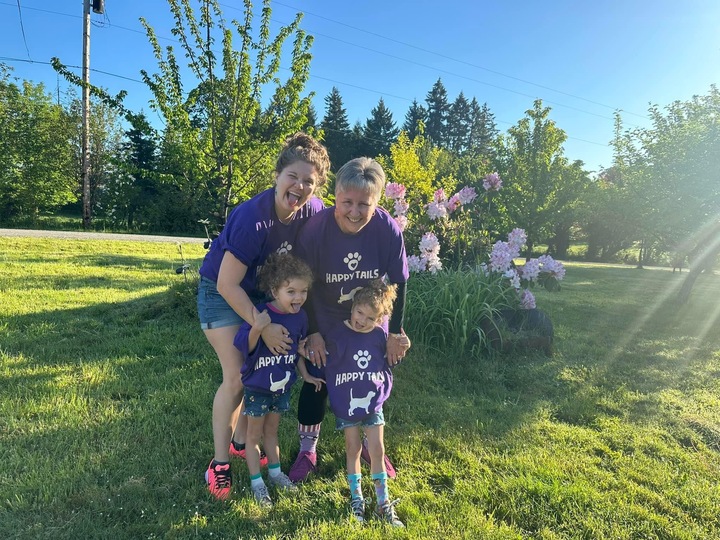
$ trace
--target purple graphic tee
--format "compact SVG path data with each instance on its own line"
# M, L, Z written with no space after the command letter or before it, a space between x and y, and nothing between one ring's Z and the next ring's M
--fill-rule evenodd
M386 359L386 334L379 326L369 333L360 333L353 330L344 323L339 323L326 336L326 344L329 353L325 370L328 393L331 408L335 416L350 421L360 421L379 410L390 394L393 380L392 373Z
M409 274L403 236L394 219L383 209L378 207L368 224L356 234L343 234L334 218L334 206L319 212L309 219L298 236L296 254L307 262L313 271L314 279L308 301L312 303L318 330L324 338L327 332L337 324L349 318L355 292L373 280L387 275L389 283L403 283L407 281ZM310 374L324 379L324 370L307 362L307 367ZM387 331L387 321L383 326Z
M268 256L274 252L283 253L289 252L293 254L298 233L309 217L323 209L323 201L314 197L296 212L292 220L287 225L280 222L275 212L275 195L274 188L270 188L236 207L231 213L224 228L218 238L212 242L210 250L206 255L199 272L202 276L217 282L219 269L225 251L229 251L240 261L248 267L247 273L241 283L242 288L249 294L257 292L256 275Z
M260 312L267 309L272 322L283 325L289 332L289 336L292 340L291 348L286 354L276 355L271 352L260 337L254 352L248 352L250 324L246 322L242 324L234 340L234 344L241 352L245 360L241 370L241 376L244 385L254 391L258 392L279 394L288 392L297 378L295 366L297 359L297 348L299 340L307 336L308 325L307 316L304 310L300 310L297 314L282 314L269 304L262 303L255 306Z

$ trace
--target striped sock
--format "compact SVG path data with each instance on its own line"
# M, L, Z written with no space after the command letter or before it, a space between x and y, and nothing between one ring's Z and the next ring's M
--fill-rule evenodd
M316 453L316 449L320 431L321 424L309 426L301 424L298 424L298 432L300 439L300 452L305 452Z
M387 483L387 472L381 472L372 474L372 479L375 485L376 494L377 498L377 504L380 506L389 500L389 493Z
M280 475L281 473L281 466L279 462L277 463L268 464L268 473L270 477L274 478Z
M355 474L348 474L347 477L351 495L351 499L363 499L361 485L361 480L362 476L360 472Z

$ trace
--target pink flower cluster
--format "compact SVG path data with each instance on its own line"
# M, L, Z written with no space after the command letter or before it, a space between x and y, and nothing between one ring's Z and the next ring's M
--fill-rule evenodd
M429 218L433 221L439 219L446 218L464 205L468 205L474 201L477 195L473 187L466 186L457 193L452 195L448 200L443 188L436 190L433 196L433 201L426 206L426 211Z
M413 255L408 258L408 267L411 272L416 272L429 271L434 274L443 267L439 256L440 246L438 239L433 233L429 232L423 235L418 245L420 252L420 256Z
M394 218L401 231L404 231L408 224L408 219L406 215L410 205L405 200L406 187L398 183L388 183L385 188L385 194L387 198L394 200Z
M502 186L502 181L499 176L497 172L488 174L484 177L483 182L483 188L488 192L495 192L499 191Z
M558 281L562 280L565 274L565 269L563 265L548 255L543 255L536 259L531 259L518 268L514 267L513 260L518 257L527 240L527 234L523 229L515 228L509 233L507 242L499 241L494 244L490 256L490 261L488 265L481 265L482 273L495 272L501 273L508 280L510 285L517 291L520 297L520 301L522 309L530 309L535 308L535 297L527 288L523 288L523 282L528 285L537 282L542 273L549 274Z

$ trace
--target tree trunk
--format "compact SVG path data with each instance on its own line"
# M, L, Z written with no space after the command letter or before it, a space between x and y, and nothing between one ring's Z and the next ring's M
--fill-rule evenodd
M693 265L689 272L678 293L677 299L679 303L685 303L689 298L690 293L699 275L704 271L711 272L715 261L720 253L720 241L716 241L706 252L702 254L699 260Z

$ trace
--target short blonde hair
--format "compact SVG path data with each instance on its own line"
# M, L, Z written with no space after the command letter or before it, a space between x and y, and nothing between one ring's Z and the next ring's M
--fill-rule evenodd
M365 192L374 197L376 201L379 201L385 187L386 177L385 173L381 165L373 159L366 157L360 157L351 160L344 164L337 172L335 182L335 187L336 191L347 191L351 189L357 189Z

